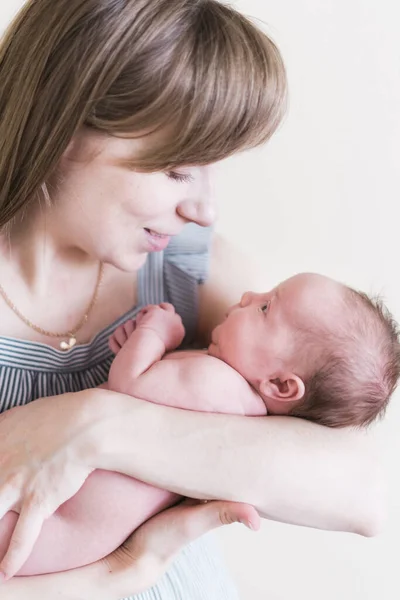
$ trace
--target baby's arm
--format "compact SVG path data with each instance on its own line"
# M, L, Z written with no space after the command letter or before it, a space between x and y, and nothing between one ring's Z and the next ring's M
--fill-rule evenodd
M165 352L180 344L184 333L182 323L171 306L151 307L140 314L136 327L129 325L132 331L127 339L118 344L119 335L111 341L120 346L110 372L109 387L152 402L194 410L240 414L265 414L265 407L259 397L257 406L250 387L240 375L223 362L204 354L189 356L184 353L160 360ZM65 570L93 562L106 555L120 545L132 531L151 516L178 501L180 496L145 484L122 474L96 470L90 477L78 493L47 520L35 548L19 575L30 575ZM0 559L6 550L17 515L11 511L0 522Z
M70 569L93 562L110 553L123 543L130 533L151 516L176 503L179 497L174 494L145 484L122 474L97 470L91 475L77 494L58 509L56 513L46 521L31 556L17 575L33 575ZM108 387L114 391L130 393L133 383L168 351L173 349L181 343L185 332L180 318L169 303L158 306L149 306L139 313L137 320L126 323L117 330L109 342L117 354L112 364ZM10 510L0 522L0 559L5 554L18 514Z
M138 377L148 370L153 364L162 359L165 353L173 350L179 346L184 338L185 332L181 319L176 313L174 307L170 304L165 303L158 305L151 305L143 309L135 320L123 325L115 333L109 344L117 355L113 362L109 373L108 386L112 391L132 395L132 388ZM128 335L125 342L123 334Z

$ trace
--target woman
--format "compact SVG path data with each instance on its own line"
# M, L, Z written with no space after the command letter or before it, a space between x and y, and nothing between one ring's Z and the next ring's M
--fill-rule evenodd
M214 211L211 198L213 164L233 153L266 142L279 124L285 104L285 73L279 52L270 40L239 13L213 0L31 0L9 29L0 52L0 223L2 227L0 276L3 305L0 318L2 383L1 410L27 405L5 413L0 421L1 484L0 518L10 509L20 513L10 548L0 568L9 579L29 555L44 520L81 487L92 469L115 470L189 497L251 503L265 517L302 525L372 534L380 517L380 487L377 469L368 457L364 440L354 432L332 431L291 418L248 419L173 410L93 388L105 381L112 358L106 340L115 327L146 304L168 300L176 306L188 331L187 342L206 342L211 330L242 290L255 284L232 250L215 239L212 245L210 277L207 268ZM143 598L233 599L237 597L207 538L185 549L161 583ZM88 590L87 597L119 597L121 588L96 577L98 565L72 572L40 578L33 583L43 599L57 589ZM25 598L34 585L29 578L3 583L15 598ZM109 564L118 564L128 579L136 558L118 550ZM237 261L237 281L224 281L227 261ZM198 431L208 453L197 453Z

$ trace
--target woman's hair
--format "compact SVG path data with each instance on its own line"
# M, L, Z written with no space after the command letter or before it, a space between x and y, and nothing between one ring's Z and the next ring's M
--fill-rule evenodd
M232 8L213 0L29 0L8 28L0 46L0 228L8 223L39 198L44 184L55 171L60 159L74 135L83 125L108 135L140 136L165 131L165 135L150 136L147 151L134 159L131 166L143 171L167 170L180 165L207 164L224 158L238 151L256 146L268 140L279 124L285 108L286 90L285 70L279 51L271 40L248 19Z

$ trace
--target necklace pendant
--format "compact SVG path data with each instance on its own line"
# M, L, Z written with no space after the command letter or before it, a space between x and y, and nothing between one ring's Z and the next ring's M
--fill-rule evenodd
M68 341L62 341L60 344L60 348L65 351L69 350L75 346L77 342L76 338L73 336L71 336Z

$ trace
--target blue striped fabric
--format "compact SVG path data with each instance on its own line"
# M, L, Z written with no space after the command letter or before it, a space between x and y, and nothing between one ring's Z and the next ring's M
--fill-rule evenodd
M80 346L76 346L66 353L43 344L0 336L0 412L28 403L38 398L92 388L106 381L113 356L108 347L108 338L117 326L129 318L133 318L144 305L170 301L182 317L187 333L185 343L190 343L194 335L197 317L197 286L207 278L209 252L210 230L190 224L185 227L183 233L172 241L164 253L151 254L143 268L138 272L138 305L95 336L90 343ZM211 535L188 546L179 556L169 571L153 589L134 596L129 600L238 600L237 594L227 574L221 557Z

